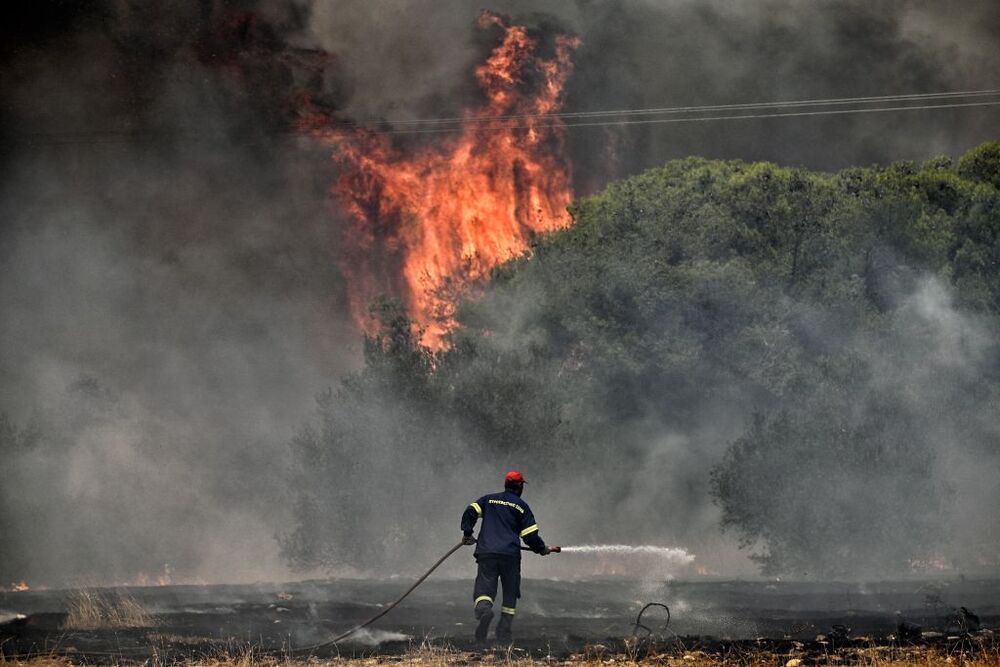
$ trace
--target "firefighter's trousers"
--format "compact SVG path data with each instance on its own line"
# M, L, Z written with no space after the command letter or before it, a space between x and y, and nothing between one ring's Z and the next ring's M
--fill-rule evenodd
M485 554L476 556L478 567L474 588L474 607L487 600L491 606L495 606L499 580L502 587L502 600L501 611L503 615L513 616L516 611L517 600L520 596L520 571L521 559L517 557Z

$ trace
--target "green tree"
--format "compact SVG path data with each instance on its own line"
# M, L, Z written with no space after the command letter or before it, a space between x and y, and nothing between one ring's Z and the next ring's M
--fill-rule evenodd
M944 490L938 487L932 471L933 456L923 440L900 423L899 413L885 412L855 425L839 414L827 412L794 416L784 413L769 419L757 416L744 435L734 441L722 462L712 470L712 494L722 509L722 528L736 530L743 548L757 549L750 557L762 565L762 573L837 578L906 571L913 562L937 557L941 541L939 508Z
M285 538L286 553L298 564L387 563L404 542L435 531L424 515L371 510L399 504L469 502L438 492L378 488L400 465L419 473L432 461L480 469L526 459L538 463L543 479L573 480L586 488L561 526L564 534L593 540L593 515L603 516L601 539L652 539L699 530L709 477L727 529L739 534L766 571L839 576L845 566L894 573L944 544L953 495L940 480L948 464L935 453L947 446L951 463L975 453L997 466L998 454L983 455L983 443L995 442L995 428L981 416L994 413L1000 388L996 331L1000 322L1000 198L993 177L997 144L987 144L952 162L946 158L821 173L769 164L687 158L647 171L572 203L573 226L538 239L531 251L495 269L489 281L459 304L450 348L437 354L426 349L398 303L376 302L380 331L365 340L365 366L321 399L317 419L294 440L296 528ZM661 521L636 521L643 507L678 507Z
M969 151L960 158L957 167L958 174L963 178L990 184L995 188L1000 189L1000 142L992 142L983 144Z

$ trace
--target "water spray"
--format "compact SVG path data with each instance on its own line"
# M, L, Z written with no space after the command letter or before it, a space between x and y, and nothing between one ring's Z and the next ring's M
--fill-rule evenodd
M451 548L442 556L396 600L382 609L374 616L329 640L296 648L283 647L280 651L281 655L300 655L311 654L318 650L333 647L371 625L394 609L430 576L435 570L464 545L462 541ZM553 546L548 547L550 553L604 554L627 555L653 555L669 559L682 564L690 563L695 557L683 549L644 545L637 546L614 544L601 545ZM660 603L650 603L642 608L635 622L636 631L641 628L651 634L651 629L641 623L643 614L649 607L658 606L666 609L669 623L669 608ZM73 649L73 656L105 657L109 656L122 657L123 651L110 652L94 651L80 652ZM60 653L47 648L45 652L17 654L13 657L21 659L55 655ZM261 655L279 655L279 650L259 652ZM520 550L533 551L529 547L521 546Z
M693 561L695 556L684 549L649 545L639 545L604 544L600 545L583 545L562 547L561 551L565 553L575 553L605 555L644 555L655 556L681 564L687 564Z
M693 561L695 556L682 548L677 548L648 545L599 544L595 545L557 546L549 547L551 553L570 553L604 555L616 555L625 556L642 555L655 556L676 562L680 564L687 564ZM530 547L521 546L522 551L532 551Z

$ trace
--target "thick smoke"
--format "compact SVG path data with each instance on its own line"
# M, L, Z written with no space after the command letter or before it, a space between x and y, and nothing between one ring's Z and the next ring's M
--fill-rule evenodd
M55 3L6 22L0 78L2 155L0 165L0 408L24 434L5 438L2 498L0 578L127 580L171 566L176 578L215 580L283 576L273 535L283 532L290 507L282 476L289 438L313 409L313 397L358 363L358 339L346 317L343 283L335 265L338 218L326 192L332 177L326 153L288 132L289 98L304 88L348 119L455 116L476 93L470 70L489 48L472 26L481 7L462 1L426 3L358 0L338 3L107 2L76 10ZM580 35L583 41L565 104L570 111L991 88L1000 15L993 3L806 3L580 2L499 2L489 8ZM593 191L611 179L685 154L772 160L821 168L961 152L992 135L998 118L993 110L955 110L829 120L774 120L712 125L572 130L568 144L579 193ZM590 541L695 541L694 552L728 548L713 567L746 568L730 542L710 533L718 512L708 503L705 452L718 452L739 420L707 420L703 430L659 434L636 456L649 462L670 461L672 482L635 475L632 490L618 494L613 537L593 523L593 507L558 500L588 493L589 479L547 479L552 488L535 491L538 504L564 519L567 538ZM446 481L457 504L493 486L496 474L465 453ZM929 287L915 296L914 311L940 314L941 355L968 324L949 313L947 299ZM371 465L381 485L401 484L389 450ZM686 524L651 522L643 503L652 496ZM945 469L958 476L966 464L951 461ZM445 539L457 518L432 533ZM447 452L429 458L429 473ZM714 442L715 451L690 445Z
M580 1L574 2L497 2L491 9L580 34L583 42L575 57L575 74L568 84L566 110L581 111L867 96L990 88L996 76L995 59L1000 13L990 2L965 2L947 9L938 3L890 3L836 2L815 6L784 0L753 3L678 1ZM570 147L580 193L600 188L610 177L620 177L686 155L767 160L822 169L960 153L992 136L997 112L988 109L932 111L825 118L757 120L723 123L583 128L572 131ZM456 115L469 89L468 73L482 54L469 30L480 8L468 3L437 3L438 11L428 12L424 3L375 2L334 5L316 2L307 31L323 47L343 55L344 76L353 86L345 107L351 115L399 120Z
M357 361L357 335L342 321L343 286L331 257L333 245L320 157L287 136L268 138L269 113L229 72L202 65L198 53L199 14L187 2L172 7L136 6L125 12L81 16L56 34L27 35L5 67L6 136L15 142L2 167L2 303L0 408L20 427L38 430L38 442L20 454L4 450L2 581L15 577L50 584L70 578L94 577L101 581L134 581L141 572L155 580L168 565L175 579L240 579L277 576L281 571L273 536L284 515L278 469L288 436L311 409L315 392Z
M809 3L772 1L758 3L694 2L601 2L581 4L586 38L578 60L579 72L568 94L568 107L589 109L632 108L887 95L912 92L990 88L997 72L989 63L996 49L997 9L989 3L964 3L950 11L935 3ZM611 129L589 133L573 153L582 180L611 161L618 176L686 155L763 160L824 169L961 152L989 136L996 124L996 113L990 109L968 113L945 111L814 119L783 119ZM948 29L938 29L943 18Z

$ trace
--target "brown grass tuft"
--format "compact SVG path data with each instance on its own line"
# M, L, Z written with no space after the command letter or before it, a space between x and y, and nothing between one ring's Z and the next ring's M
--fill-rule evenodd
M91 588L75 591L69 601L67 617L63 624L63 628L77 630L152 627L154 623L153 617L132 597L124 592L104 593Z

